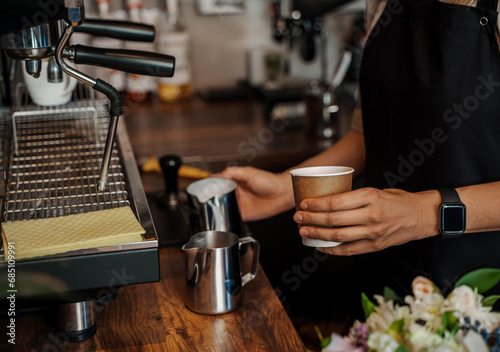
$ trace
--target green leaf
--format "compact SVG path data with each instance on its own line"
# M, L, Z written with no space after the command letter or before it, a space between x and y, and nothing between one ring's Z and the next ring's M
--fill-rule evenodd
M437 334L442 337L443 337L445 333L445 331L454 331L457 326L460 327L457 323L457 320L453 313L453 311L448 311L443 314L441 327Z
M452 311L449 311L444 314L443 318L446 317L447 323L446 327L447 327L448 330L451 331L457 326L458 322L455 316Z
M326 347L330 344L332 339L331 336L327 336L329 337L323 339L321 342L321 348L325 348Z
M314 328L318 337L321 342L324 338L318 326L316 325L315 324Z
M438 335L442 337L443 337L447 327L448 323L448 312L446 312L443 316L441 327L439 331L438 330Z
M314 328L320 341L321 348L325 348L326 347L330 344L332 339L331 336L324 338L318 326L316 325L315 324Z
M367 319L371 313L375 311L376 305L368 298L364 292L361 293L362 297L362 305L365 316L365 319Z
M396 320L392 322L392 323L387 330L386 333L391 336L397 341L401 341L403 340L404 332L404 318L398 320Z
M456 324L451 331L451 335L453 335L454 336L461 328L459 324Z
M385 301L393 300L394 301L402 301L401 297L396 294L394 290L393 291L390 287L384 286L383 295Z
M497 284L500 280L500 269L486 268L482 268L470 272L466 274L459 279L455 285L455 288L462 285L466 285L472 288L477 288L479 293L482 293L488 290Z
M492 296L485 297L482 301L482 305L485 306L492 307L500 297L500 295L490 295Z
M394 351L397 352L410 352L405 346L401 345Z

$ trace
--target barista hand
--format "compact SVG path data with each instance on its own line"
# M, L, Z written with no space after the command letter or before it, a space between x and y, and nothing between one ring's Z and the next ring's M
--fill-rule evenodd
M287 210L293 208L294 204L292 184L290 175L286 173L277 174L252 167L227 167L219 176L232 179L238 183L237 193L239 209L242 217L244 221L251 221L266 218Z
M294 219L297 223L306 225L299 230L302 237L342 242L341 246L317 249L329 254L346 256L377 251L393 246L428 237L438 234L438 209L440 202L440 194L436 191L430 191L415 193L411 193L396 189L381 190L372 188L364 188L342 194L312 199L305 199L301 204L302 211L295 212Z

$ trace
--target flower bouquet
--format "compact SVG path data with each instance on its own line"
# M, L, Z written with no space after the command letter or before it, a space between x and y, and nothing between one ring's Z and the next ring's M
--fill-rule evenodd
M413 296L408 295L402 300L391 290L386 288L383 296L374 295L376 303L372 302L366 295L362 293L362 304L366 319L365 323L356 321L350 329L348 336L343 337L335 333L322 340L322 352L446 352L450 351L465 352L500 352L500 313L492 311L492 306L500 296L494 295L485 298L482 294L497 284L500 279L500 270L484 268L470 272L459 279L450 293L445 296L429 279L419 276L414 279L412 285Z

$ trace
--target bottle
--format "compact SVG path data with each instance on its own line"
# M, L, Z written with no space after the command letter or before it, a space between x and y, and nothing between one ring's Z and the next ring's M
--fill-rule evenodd
M153 91L156 90L157 83L156 78L148 75L130 74L127 75L126 96L127 100L135 103L139 103L147 101L151 99ZM142 0L127 0L127 8L130 22L144 23L142 12ZM154 52L154 44L145 42L126 42L126 48L128 49L145 51Z
M110 84L122 93L125 91L126 83L126 73L120 71L102 67L96 67L93 67L94 73L93 71L94 76L103 80ZM109 8L110 0L96 0L99 18L104 19L118 19L123 20L126 18L126 14L124 10L118 10L111 13ZM97 36L92 39L92 45L96 47L117 49L124 48L122 40L105 37L99 37Z
M181 24L179 2L178 0L166 0L166 18L161 25L157 44L159 52L165 54L174 56L176 60L174 73L173 77L160 77L158 87L158 97L162 102L171 103L187 100L192 97L193 93L189 44L190 43L189 34Z

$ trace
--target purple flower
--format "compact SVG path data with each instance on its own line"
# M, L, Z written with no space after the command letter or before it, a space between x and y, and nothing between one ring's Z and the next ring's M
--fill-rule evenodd
M348 342L349 341L356 346L361 347L365 350L367 351L368 349L367 342L369 334L366 324L356 320L353 325L350 329L347 338Z
M329 345L322 350L322 352L364 352L368 351L368 350L356 345L349 341L348 337L343 337L336 333L332 333L331 337L331 341Z
M357 320L350 329L348 336L343 337L336 333L331 334L331 341L329 345L321 351L323 352L364 352L368 351L367 341L369 333L367 328L365 324L358 321Z

